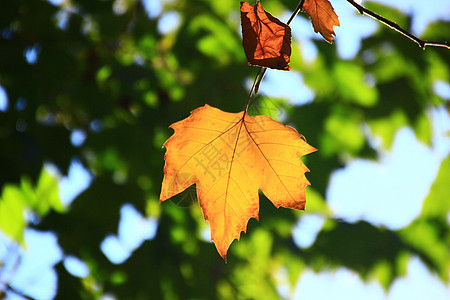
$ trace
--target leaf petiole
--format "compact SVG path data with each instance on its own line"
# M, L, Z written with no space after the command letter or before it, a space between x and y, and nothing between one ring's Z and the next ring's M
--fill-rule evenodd
M249 107L250 101L253 95L257 93L257 84L259 85L267 69L268 68L262 67L260 67L257 74L255 78L251 89L249 94L246 106L244 111L244 115L247 112ZM260 75L261 73L261 77Z

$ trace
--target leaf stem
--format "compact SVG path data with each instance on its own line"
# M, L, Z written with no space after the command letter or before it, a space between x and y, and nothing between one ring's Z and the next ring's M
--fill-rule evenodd
M247 112L249 107L250 101L254 93L256 94L256 84L261 81L259 75L260 75L262 70L265 69L262 73L264 74L266 70L266 68L262 67L260 68L259 68L258 72L253 82L253 84L248 97L247 103L245 108L245 112ZM245 116L245 113L244 114Z
M246 111L247 111L250 103L250 100L253 95L254 94L258 93L260 85L267 71L267 67L260 67L256 76L251 90L249 96L245 110ZM287 25L289 26L290 24L298 14L303 8L303 4L305 0L301 0L292 14L286 24Z
M407 31L401 28L398 24L383 17L360 5L352 0L346 0L358 10L360 14L368 16L378 21L413 41L418 44L424 51L426 46L442 47L450 49L450 44L448 41L444 42L440 42L426 41L419 38Z

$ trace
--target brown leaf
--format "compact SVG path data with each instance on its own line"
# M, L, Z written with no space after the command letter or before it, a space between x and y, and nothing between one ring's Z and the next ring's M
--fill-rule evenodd
M176 131L163 146L167 149L165 159L164 176L160 198L160 203L181 192L196 183L198 199L205 219L210 222L211 236L220 255L225 258L229 246L234 239L239 239L241 231L246 231L247 223L251 217L258 219L259 207L259 189L277 206L303 210L305 206L305 188L309 183L304 173L309 171L301 160L301 156L317 150L306 143L301 135L292 127L284 125L266 116L250 116L247 112L228 113L206 105L191 112L189 117L170 126Z
M338 17L333 8L331 4L328 0L305 0L303 7L304 10L308 15L311 19L312 24L315 32L319 32L323 36L327 42L332 43L335 35L334 31L333 26L338 26L340 25Z
M241 21L243 37L243 46L249 64L283 70L288 70L292 69L287 65L290 61L291 49L291 28L264 10L260 2L254 5L245 2L241 2Z

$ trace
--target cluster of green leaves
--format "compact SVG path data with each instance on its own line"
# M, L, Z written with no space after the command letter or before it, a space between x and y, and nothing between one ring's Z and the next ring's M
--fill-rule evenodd
M306 266L318 270L341 266L357 271L366 279L376 275L387 288L395 277L404 274L406 258L417 255L444 280L448 280L450 256L450 233L447 222L449 186L446 182L450 168L449 159L445 161L427 199L421 216L406 228L394 232L365 222L349 223L333 218L326 204L325 193L332 171L343 167L347 157L376 159L376 153L370 146L361 127L365 125L382 138L385 149L390 148L396 131L402 126L411 126L422 141L430 144L431 128L426 113L431 106L449 105L431 91L434 80L450 81L450 53L445 49L420 50L414 43L381 26L375 35L364 39L358 55L352 60L340 60L334 47L320 40L313 41L318 50L317 58L311 62L305 61L298 51L294 51L291 60L293 69L302 73L307 84L315 93L314 102L301 107L288 106L282 99L257 98L254 111L283 107L287 120L308 138L308 142L321 150L307 158L312 186L307 195L307 211L322 214L327 220L315 243L308 249L299 249L292 240L292 228L304 213L280 208L276 209L261 195L260 225L250 221L247 235L230 248L226 265L214 248L200 237L206 226L198 205L181 207L192 202L188 192L159 207L158 199L163 173L163 143L172 133L167 126L186 117L190 111L206 103L230 112L242 111L249 93L244 83L255 75L256 69L247 66L239 32L239 2L230 0L212 1L205 0L164 2L163 12L174 11L180 15L180 23L177 29L163 36L158 29L159 16L149 18L141 1L123 0L121 10L113 10L114 1L71 0L59 7L42 0L19 0L3 2L0 11L0 85L8 92L9 110L0 113L0 188L0 229L19 243L25 226L56 233L62 251L86 262L90 271L86 278L73 277L60 262L55 266L58 276L57 298L66 299L70 297L91 299L110 292L120 299L149 299L204 298L208 299L277 298L277 272L286 271L292 289ZM154 239L146 241L122 264L112 264L99 248L106 235L117 233L121 205L130 203L145 215L159 218L158 230ZM66 173L73 158L81 160L94 176L93 183L64 210L55 196L56 184L43 169L44 162L50 162ZM423 37L436 40L448 39L449 23L440 22L429 27ZM411 21L399 12L378 5L371 7L407 28ZM294 0L270 1L265 6L274 16L297 5ZM84 132L87 139L80 145L73 145L70 138L74 130ZM31 210L40 216L39 222L27 224L22 213ZM34 47L39 50L35 63L28 63L23 53ZM373 78L371 84L364 80L368 75Z

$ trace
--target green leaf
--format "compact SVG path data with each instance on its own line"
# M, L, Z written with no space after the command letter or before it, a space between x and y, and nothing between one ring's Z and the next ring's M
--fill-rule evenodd
M428 195L424 202L422 213L422 217L433 218L439 218L445 220L447 216L450 211L450 203L449 199L450 191L450 186L449 182L450 178L450 156L448 156L442 163L436 179L432 186Z
M63 212L64 209L59 196L59 187L57 179L48 172L43 167L36 189L36 196L37 202L36 211L42 215L45 215L51 209L52 209L58 212Z
M444 279L448 281L450 265L450 251L448 246L449 240L448 236L444 238L442 237L438 225L437 227L434 223L421 219L412 224L407 228L400 232L403 239L406 243L417 249L418 252L422 252L423 258L430 267L438 271L439 275Z
M341 96L346 99L365 107L369 107L374 106L377 102L378 98L377 90L368 85L368 84L365 80L365 72L361 67L351 62L346 62L342 61L335 64L333 70L334 76L336 80L336 86Z
M0 200L0 229L8 236L18 243L23 245L24 241L23 233L26 226L26 221L24 217L25 202L22 191L16 186L8 184L4 186L1 199Z
M339 107L338 105L330 115L325 122L325 131L321 139L321 143L319 147L321 150L324 156L329 156L336 153L341 152L347 153L353 155L357 153L364 145L364 137L362 133L360 120L357 118L360 117L347 107Z
M391 149L393 141L394 141L395 135L400 128L408 125L408 120L403 111L398 110L394 110L390 115L384 118L380 118L369 120L368 123L373 134L381 138L383 148L387 149Z
M57 179L55 178L43 168L42 169L36 189L33 187L30 181L27 177L22 177L20 186L8 184L4 186L0 200L0 229L7 235L20 244L24 244L23 233L27 225L25 214L27 210L31 210L44 217L51 209L60 212L64 211L59 195L59 191Z

